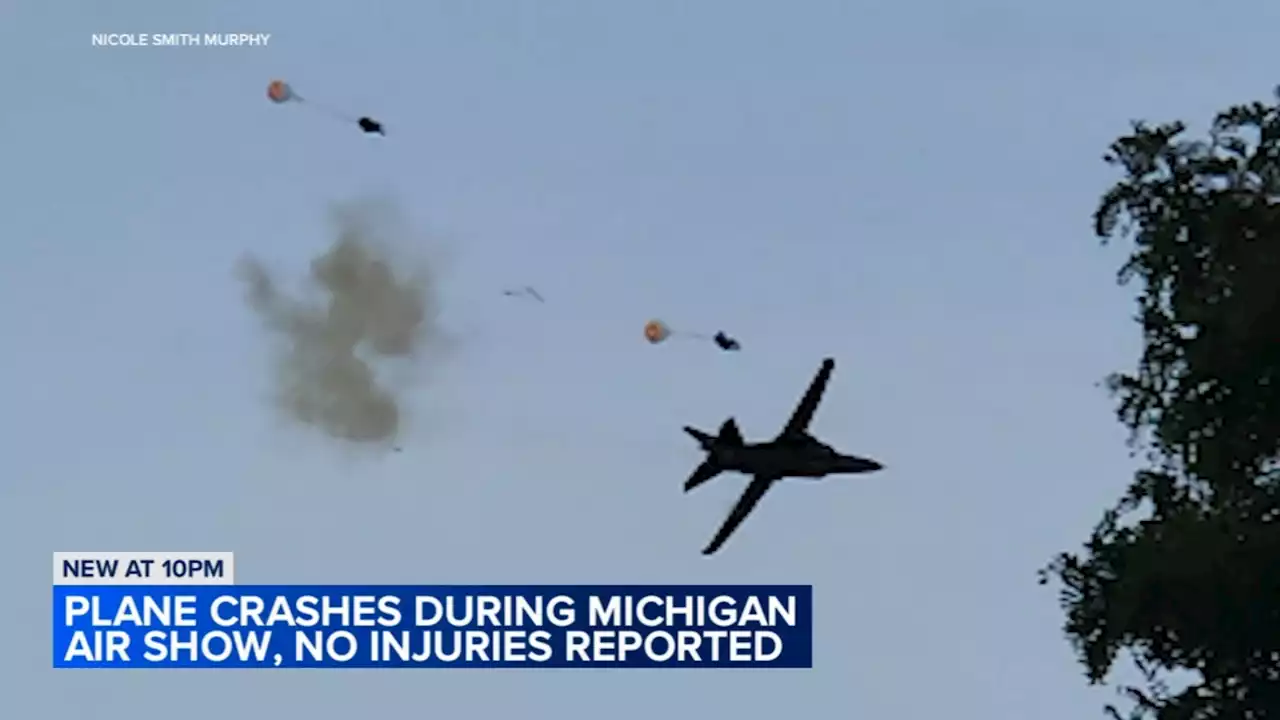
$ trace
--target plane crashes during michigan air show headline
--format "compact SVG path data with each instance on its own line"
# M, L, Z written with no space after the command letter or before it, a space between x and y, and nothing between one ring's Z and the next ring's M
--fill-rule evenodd
M590 595L587 600L587 624L592 627L664 626L769 627L796 625L797 605L795 596L748 596L741 602L731 596ZM229 592L218 596L209 604L208 621L219 627L392 627L405 623L405 609L399 595L278 595L270 597ZM411 625L426 628L443 624L454 627L539 627L547 624L561 628L579 624L579 610L574 598L564 595L503 596L478 594L436 596L413 595ZM104 608L101 597L72 594L64 598L67 621L78 625L77 618L86 618L92 627L153 626L193 627L202 624L194 595L174 594L124 594L119 601Z
M189 46L212 47L265 47L269 45L272 33L91 33L91 45L95 47L184 47Z
M142 645L142 659L148 663L232 661L281 665L283 653L289 665L347 663L402 665L406 663L624 663L638 659L661 663L769 663L784 653L783 638L770 628L795 628L797 621L797 598L785 595L748 597L631 595L589 596L583 609L569 596L416 595L408 603L393 595L301 596L267 596L231 593L218 595L201 611L195 597L181 594L124 596L115 608L93 596L66 596L66 622L76 628L63 661L129 662L136 646Z

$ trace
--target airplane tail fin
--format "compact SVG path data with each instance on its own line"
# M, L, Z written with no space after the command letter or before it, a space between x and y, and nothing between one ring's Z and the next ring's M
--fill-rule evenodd
M684 427L685 432L697 440L701 448L708 452L708 456L694 471L685 483L684 490L688 491L712 479L722 473L725 469L716 461L713 451L716 446L742 446L744 441L734 419L730 418L723 423L717 435L713 435L689 426Z
M729 418L722 424L716 436L690 426L685 426L684 431L696 440L703 450L710 451L715 445L740 446L744 445L744 440L733 418Z
M732 446L741 446L745 443L743 437L737 426L735 420L731 417L724 422L719 431L719 435L717 439L719 443Z

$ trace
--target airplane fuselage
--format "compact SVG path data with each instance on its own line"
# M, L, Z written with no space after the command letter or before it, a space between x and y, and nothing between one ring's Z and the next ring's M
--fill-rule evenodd
M818 479L833 474L861 473L879 469L879 464L869 460L840 454L829 447L818 442L792 443L775 441L771 442L746 444L739 446L712 446L710 452L716 463L725 470L760 476Z

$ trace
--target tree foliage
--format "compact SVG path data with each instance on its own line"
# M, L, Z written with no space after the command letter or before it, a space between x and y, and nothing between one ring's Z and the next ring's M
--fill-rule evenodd
M1117 279L1138 285L1138 319L1145 342L1135 371L1113 375L1108 382L1119 402L1118 414L1147 460L1115 507L1106 511L1081 552L1060 554L1040 578L1059 585L1066 632L1093 684L1105 681L1123 650L1144 674L1143 687L1124 687L1128 717L1172 720L1280 718L1280 423L1280 111L1258 102L1219 113L1205 139L1189 139L1183 122L1156 126L1139 123L1112 145L1105 161L1121 170L1122 179L1101 199L1094 226L1101 241L1124 240L1133 248ZM1115 719L1122 709L1107 708Z

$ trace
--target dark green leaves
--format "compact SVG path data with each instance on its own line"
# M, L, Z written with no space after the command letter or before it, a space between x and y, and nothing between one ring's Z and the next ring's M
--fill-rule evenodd
M1103 242L1128 241L1131 249L1117 279L1139 286L1137 315L1144 347L1134 371L1112 375L1107 384L1118 400L1118 416L1146 452L1151 465L1135 475L1126 494L1102 517L1081 553L1062 553L1041 575L1042 582L1055 581L1066 618L1064 628L1093 683L1105 679L1122 650L1134 659L1146 680L1145 687L1124 689L1131 718L1280 718L1280 498L1275 467L1280 450L1280 116L1272 105L1255 104L1232 108L1216 117L1207 139L1188 140L1183 122L1154 126L1136 123L1132 132L1113 143L1105 159L1121 172L1121 179L1103 197L1095 214L1095 232ZM1190 686L1172 674L1174 670L1191 671Z

